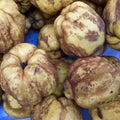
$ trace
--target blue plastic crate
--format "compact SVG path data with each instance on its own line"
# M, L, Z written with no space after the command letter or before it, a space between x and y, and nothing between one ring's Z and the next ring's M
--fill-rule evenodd
M29 30L27 36L26 34L24 42L30 43L36 45L38 44L38 39L37 41L38 35L38 31L32 30L33 29ZM111 48L108 46L107 47L104 53L102 54L105 56L114 56L118 58L120 61L120 51L115 50ZM13 118L6 114L1 104L0 106L0 120L32 120L29 118L23 119L19 119ZM92 120L92 119L87 109L81 108L81 112L83 117L83 120ZM72 58L70 57L68 56L68 58Z

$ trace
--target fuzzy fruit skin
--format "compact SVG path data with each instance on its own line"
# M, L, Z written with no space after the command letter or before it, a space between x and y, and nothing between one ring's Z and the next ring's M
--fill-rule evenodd
M119 120L120 116L120 111L119 113L120 109L120 103L119 105L120 101L120 95L118 95L116 99L114 101L103 107L91 109L90 110L91 115L93 120Z
M120 7L119 9L120 4L120 0L108 0L108 1L103 11L103 18L105 22L106 28L106 40L110 47L117 50L120 50Z
M0 0L0 53L5 53L11 49L11 47L12 47L19 43L23 42L24 38L25 28L25 16L23 15L19 12L17 4L12 0Z
M82 117L79 109L78 106L75 105L72 101L67 99L68 98L62 97L57 98L54 96L49 96L45 98L42 103L39 104L35 106L34 110L32 112L31 116L32 120L82 120Z
M40 48L46 51L47 52L58 50L60 49L59 41L57 39L54 29L54 25L52 24L48 24L44 25L41 29L39 33L38 40L38 48Z
M3 105L3 107L6 113L10 116L16 118L25 118L30 117L30 114L32 110L33 106L21 106L16 99L15 99L11 96L7 94L4 94Z
M55 33L54 29L54 25L52 24L45 24L41 29L39 33L38 40L38 48L45 50L51 59L56 59L60 58L64 55L60 48L60 45Z
M27 43L22 43L13 47L8 53L4 55L2 63L0 68L1 72L0 75L1 79L0 83L2 88L6 93L10 95L18 101L18 103L25 106L26 105L34 105L41 101L42 98L49 95L53 92L56 87L56 80L57 76L56 74L56 70L52 63L52 62L47 55L46 52L41 49L39 49L35 46L31 44ZM26 64L26 66L21 66L24 64Z
M68 60L64 58L59 58L61 59L53 59L53 63L55 66L57 70L57 74L58 78L57 86L54 92L53 93L54 95L60 97L58 96L63 96L64 88L64 82L67 77L69 68L70 68L70 64L71 65L73 61L72 60Z
M84 3L80 1L76 1L78 2L74 2L66 7L67 8L62 9L61 14L55 19L54 26L57 37L60 43L61 48L64 52L65 54L73 56L81 57L100 55L103 51L103 46L105 39L105 25L103 20L102 19L91 7Z
M51 0L53 1L49 0L43 0L45 1L41 0L30 0L32 4L42 11L44 13L49 15L53 15L60 11L60 10L68 5L74 1L75 0Z
M67 98L75 100L78 105L84 108L90 109L91 108L100 107L98 106L103 106L108 103L114 100L119 93L120 79L120 69L117 67L115 67L115 64L111 62L108 58L98 56L96 57L89 57L78 59L72 64L68 72L68 76L65 81L64 86L64 93Z

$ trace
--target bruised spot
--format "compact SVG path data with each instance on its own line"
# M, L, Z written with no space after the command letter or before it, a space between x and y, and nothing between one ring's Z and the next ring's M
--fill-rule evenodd
M99 36L97 32L89 30L88 33L87 33L85 38L89 41L97 41L98 37Z
M97 114L100 119L103 119L103 115L100 108L97 108Z
M34 74L39 73L40 69L36 67L34 71Z
M100 32L105 32L105 24L101 17L97 17L97 21L99 22L97 22ZM109 24L109 23L106 19L107 24Z
M76 19L73 23L75 27L76 26L81 29L82 29L86 26L81 22L78 22Z

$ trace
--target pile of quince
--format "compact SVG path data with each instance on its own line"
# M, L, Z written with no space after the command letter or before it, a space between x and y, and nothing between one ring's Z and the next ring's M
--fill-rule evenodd
M80 108L88 109L91 115L93 120L119 120L120 116L120 63L119 59L113 56L101 56L105 51L107 46L119 51L120 49L120 0L0 0L0 87L0 101L6 113L14 118L25 118L29 117L33 120L83 120ZM37 44L36 46L30 43L25 43L24 41L25 37L31 29L38 31Z

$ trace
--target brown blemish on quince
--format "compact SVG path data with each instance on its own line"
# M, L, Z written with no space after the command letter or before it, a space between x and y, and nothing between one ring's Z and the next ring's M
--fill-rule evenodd
M97 40L99 36L97 32L95 31L93 31L89 30L87 34L86 32L86 38L87 40L92 42L93 41L97 41Z
M51 4L54 4L54 0L49 0L47 1Z
M119 20L120 18L120 0L114 0L116 1L116 5L115 8L116 6L115 10L116 20Z

